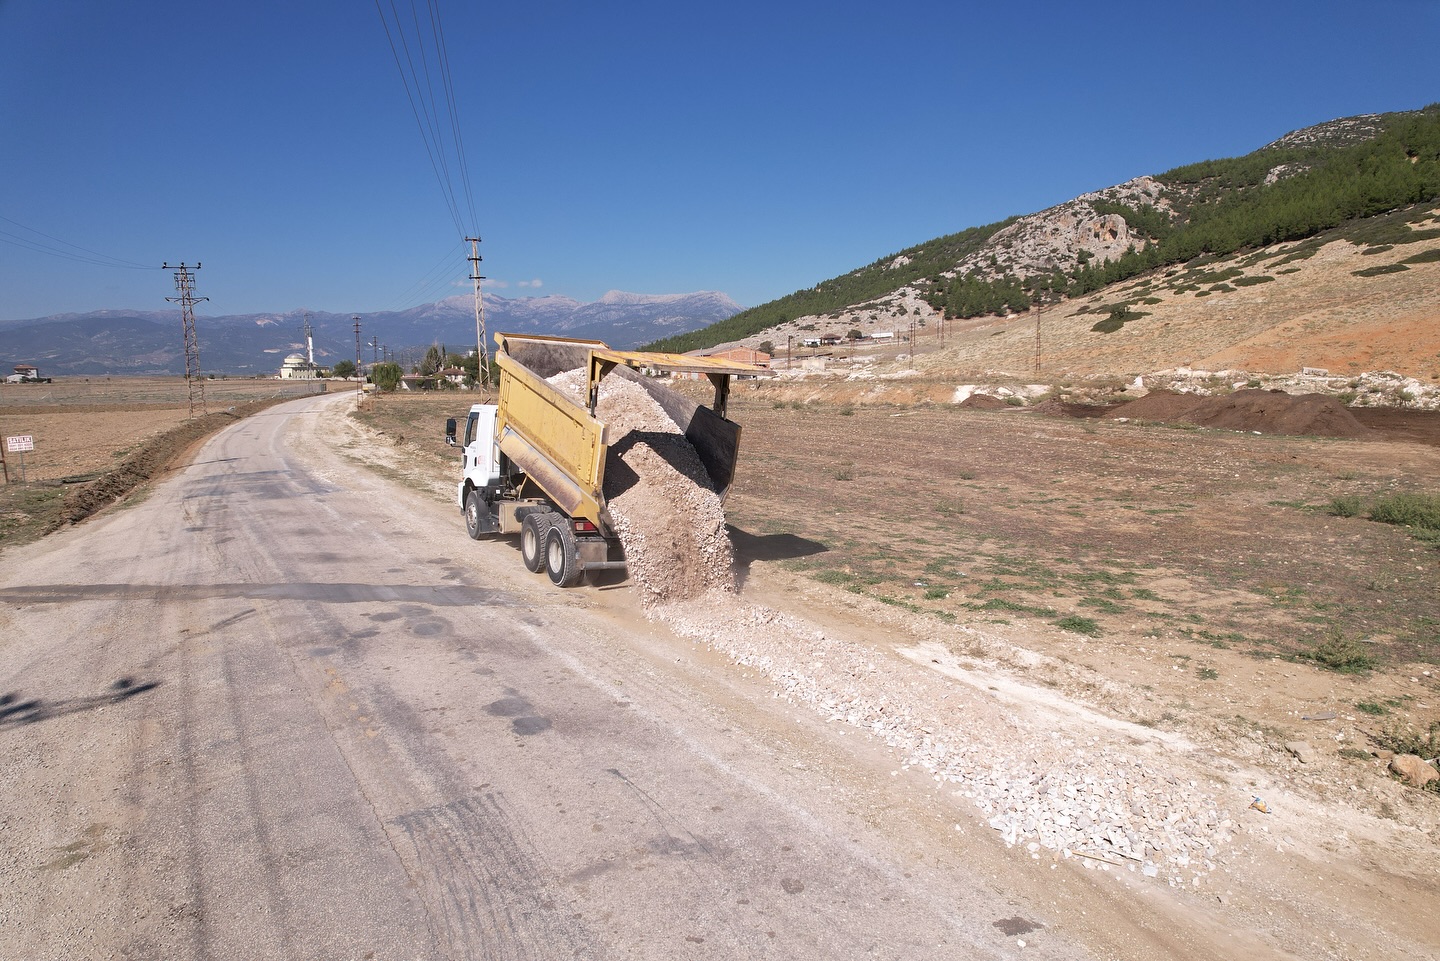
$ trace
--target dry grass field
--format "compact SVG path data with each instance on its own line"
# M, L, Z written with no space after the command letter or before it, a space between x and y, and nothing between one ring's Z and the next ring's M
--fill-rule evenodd
M1341 775L1381 788L1389 781L1369 753L1407 730L1424 733L1440 718L1440 543L1408 528L1367 519L1362 506L1398 492L1429 495L1440 472L1440 446L1381 429L1364 439L1276 436L1048 415L1028 410L978 411L947 405L895 407L785 401L761 387L732 396L731 417L744 426L741 466L727 507L743 585L756 572L788 578L836 610L861 602L938 625L969 624L996 631L1044 656L1038 680L1132 720L1242 747L1257 728L1295 738L1315 731L1301 717L1335 711L1327 776ZM458 472L457 454L442 443L445 416L462 416L474 394L387 396L358 416L447 481ZM1362 505L1356 516L1336 516L1336 502ZM1433 437L1440 415L1425 415ZM457 512L456 541L466 536Z
M732 398L731 416L744 426L740 469L728 509L743 587L755 574L788 579L838 611L859 602L939 625L969 624L1000 632L1044 656L1041 681L1135 721L1239 744L1257 727L1279 736L1304 734L1303 716L1334 711L1345 728L1329 758L1339 772L1380 787L1387 779L1366 752L1440 722L1440 548L1420 532L1367 519L1366 506L1398 493L1432 496L1440 465L1440 415L1378 416L1365 439L1278 436L1132 423L1094 417L1046 416L1032 409L977 410L936 403L853 405L844 384L797 401L791 386L743 385ZM164 461L230 420L246 405L288 394L274 380L207 384L211 419L190 421L184 382L25 386L0 394L0 429L36 436L31 483L6 487L0 543L14 543L62 522L81 488L113 500L105 481L141 452ZM444 392L368 397L355 415L436 491L447 491L458 465L442 434L446 416L461 418L479 394Z
M854 386L840 383L796 394L794 384L743 384L731 395L731 417L743 426L740 467L727 508L742 604L800 611L828 632L906 645L963 663L997 684L1016 682L1042 699L1060 693L1078 718L1112 718L1146 727L1248 783L1281 786L1296 811L1274 818L1277 832L1298 829L1302 801L1346 840L1344 890L1332 893L1337 919L1366 914L1378 883L1413 908L1440 857L1440 794L1403 785L1386 771L1385 751L1440 752L1440 538L1423 529L1377 522L1371 509L1402 494L1437 501L1434 478L1440 474L1440 413L1367 411L1368 433L1352 438L1260 434L1121 420L1065 405L975 409L916 396L910 403L854 402ZM51 496L60 520L80 489L114 497L107 484L149 453L151 472L259 402L237 393L233 408L157 434L157 412L177 410L184 397L90 400L59 416L61 430L84 431L87 417L114 415L89 460L76 460L64 470L107 472L89 484L35 483L7 487L0 547L41 531L27 498ZM343 408L363 426L341 445L350 458L449 505L459 454L444 443L444 420L489 397L464 391L371 397ZM456 509L451 551L511 556L514 547L470 541ZM1280 891L1295 878L1255 866L1245 882L1256 890ZM1407 839L1403 858L1376 837ZM1303 740L1309 753L1302 764L1285 746ZM7 403L5 418L34 416ZM1431 937L1427 919L1415 937Z
M6 456L5 469L8 480L0 496L0 546L28 540L89 511L88 503L99 504L122 494L148 470L167 463L194 442L255 406L318 391L323 384L234 379L206 381L204 395L208 417L191 417L189 388L183 378L95 378L62 378L51 384L0 385L0 437L31 436L35 450Z

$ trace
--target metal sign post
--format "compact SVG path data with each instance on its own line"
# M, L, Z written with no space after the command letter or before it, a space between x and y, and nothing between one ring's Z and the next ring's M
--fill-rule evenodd
M10 453L19 453L21 457L20 464L22 484L26 482L25 461L24 453L34 450L33 435L16 435L5 437L5 452ZM8 463L5 468L5 482L9 484Z

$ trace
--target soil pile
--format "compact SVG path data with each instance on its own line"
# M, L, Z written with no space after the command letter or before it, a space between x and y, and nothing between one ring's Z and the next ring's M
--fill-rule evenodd
M601 383L596 415L606 425L609 450L605 470L604 492L613 527L623 546L630 577L643 588L644 603L693 597L708 591L733 592L733 549L726 529L723 508L694 447L641 384L614 375ZM549 383L581 400L588 385L585 370L574 370L554 376Z
M975 393L970 396L960 403L960 407L968 409L993 410L1005 410L1008 406L1004 400L987 394Z
M1366 437L1370 432L1334 397L1318 394L1293 395L1281 392L1247 389L1227 395L1211 397L1158 391L1108 412L1108 417L1164 422L1179 422L1226 430L1260 433L1351 438Z

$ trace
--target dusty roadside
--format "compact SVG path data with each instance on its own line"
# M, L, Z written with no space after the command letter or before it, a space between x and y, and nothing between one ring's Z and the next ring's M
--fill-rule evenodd
M1432 449L1294 439L1246 439L1200 432L1015 419L1009 414L785 409L750 402L734 415L746 426L747 470L730 508L742 587L739 595L693 604L665 618L678 634L812 715L832 737L857 736L892 760L895 786L876 792L907 812L894 822L948 855L992 866L996 885L1053 905L1102 953L1119 957L1249 955L1354 958L1432 954L1440 943L1440 923L1427 907L1440 871L1439 797L1395 783L1368 749L1386 725L1421 727L1435 715L1434 553L1386 526L1298 509L1343 486L1424 484L1438 465ZM343 419L329 419L323 432L357 459L447 500L452 496L445 450L426 434L408 442ZM1343 675L1303 657L1311 635L1351 624L1375 628L1375 667ZM577 588L573 601L609 611L647 636L631 591ZM1353 592L1357 566L1373 584L1387 574L1402 586L1377 592L1392 605L1320 607L1341 588ZM907 524L877 523L886 499L908 498ZM1092 635L1055 627L1062 615L1089 616L1102 630ZM1110 474L1145 480L1117 493ZM1313 749L1303 760L1284 746L1302 740Z
M1373 958L1435 954L1440 932L1431 904L1440 869L1437 796L1395 782L1371 751L1387 729L1421 729L1435 717L1435 550L1389 526L1312 509L1333 495L1425 487L1440 467L1433 445L1263 437L1038 418L1028 414L775 405L748 398L734 415L747 426L745 471L729 508L741 591L682 606L648 622L632 589L579 587L565 598L619 623L658 672L697 663L734 681L725 708L806 763L841 766L864 815L932 863L977 865L1020 905L1042 906L1101 956ZM389 415L358 423L346 398L328 404L314 431L356 463L449 505L454 455L440 441L442 421L471 398L386 399ZM1340 674L1303 655L1336 630L1364 641L1374 666ZM457 513L451 555L513 548L469 542ZM1017 908L1015 941L1043 938ZM1056 626L1069 615L1094 620L1094 635ZM900 496L908 506L899 523L883 511ZM1312 750L1303 760L1285 746L1303 740Z

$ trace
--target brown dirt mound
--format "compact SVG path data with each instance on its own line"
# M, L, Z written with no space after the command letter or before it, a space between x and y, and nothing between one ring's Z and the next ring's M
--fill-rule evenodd
M958 405L963 408L986 410L1005 410L1008 406L1004 400L987 394L977 393L971 395Z
M1224 430L1276 434L1355 438L1368 436L1370 432L1334 397L1318 394L1293 395L1256 389L1248 389L1217 397L1155 392L1113 410L1108 416L1151 421L1187 423Z

